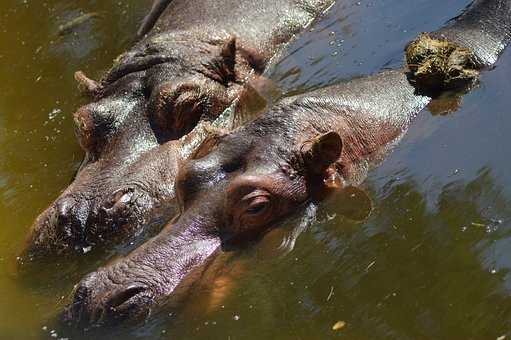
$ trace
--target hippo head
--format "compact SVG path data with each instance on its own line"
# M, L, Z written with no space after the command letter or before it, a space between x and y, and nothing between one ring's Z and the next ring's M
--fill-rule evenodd
M81 86L92 98L92 102L78 109L74 115L77 139L87 155L74 181L36 220L31 230L22 258L36 259L44 255L59 254L76 249L80 252L105 241L119 243L140 233L147 224L149 218L166 220L173 214L174 183L180 149L184 142L173 141L192 129L199 119L212 120L228 106L242 87L239 83L250 73L250 66L236 49L235 39L229 38L212 42L191 41L191 37L161 34L146 39L118 58L113 67L101 82L93 81L80 72L75 75Z
M67 320L83 325L144 318L165 306L175 307L174 303L182 300L214 258L221 252L231 252L257 240L280 220L330 190L332 183L340 183L335 165L341 154L342 142L338 133L317 128L312 124L291 114L292 110L304 111L297 106L292 105L285 110L277 108L242 128L213 140L206 140L180 168L176 180L177 198L181 213L161 233L127 256L87 276L76 288L73 301L65 314Z
M147 222L148 212L154 212L154 217L158 219L158 212L167 215L173 213L173 207L169 203L174 196L174 170L179 156L177 143L173 141L160 145L144 115L146 109L140 74L135 73L118 80L106 93L104 97L80 108L74 115L77 136L80 144L87 154L73 182L36 220L31 230L23 257L35 259L47 255L55 255L74 250L82 252L103 240L114 241L135 235L139 231L139 226Z
M107 78L116 79L140 64L153 64L145 79L145 84L147 91L147 117L160 142L172 139L177 139L190 132L200 120L212 121L236 98L243 87L243 83L253 70L261 70L252 57L256 53L248 52L236 45L236 39L232 37L211 41L201 41L196 38L173 34L163 33L148 38L137 46L135 50L118 57L119 66L115 66ZM124 65L134 65L128 67Z

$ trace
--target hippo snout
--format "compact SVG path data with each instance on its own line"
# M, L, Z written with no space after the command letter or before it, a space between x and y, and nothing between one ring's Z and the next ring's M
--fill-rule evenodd
M63 315L64 321L70 325L78 327L85 327L101 325L107 325L128 319L132 321L141 320L148 316L150 313L153 302L153 294L148 286L140 282L115 283L111 278L112 273L100 270L87 276L76 287L74 293L72 302L65 311Z
M74 199L66 196L59 199L52 205L38 216L33 225L27 239L25 249L23 249L20 256L26 260L35 260L48 254L53 254L58 255L70 248L85 247L84 231L88 207Z
M129 215L129 210L134 204L134 202L139 194L141 193L137 193L136 188L132 187L128 187L116 191L104 202L101 205L99 210L101 214L103 214L105 218L112 217L116 218L125 217L125 215Z
M49 218L54 225L56 230L56 234L68 239L74 238L79 234L83 233L84 223L83 219L80 212L81 208L79 203L72 198L65 197L56 202L54 212L55 216Z
M153 210L155 200L146 190L135 185L123 185L104 194L76 190L71 193L67 193L57 199L52 205L39 215L32 227L25 246L20 255L23 259L30 260L25 262L38 262L50 256L71 255L81 255L88 252L91 248L106 239L110 241L117 237L121 239L135 234L144 221L145 212Z
M99 325L107 325L116 324L120 322L135 323L145 320L149 315L157 313L164 309L173 308L187 297L195 283L201 279L202 274L212 260L221 250L221 241L218 235L207 233L204 229L191 226L168 225L164 231L130 254L86 276L75 288L72 301L64 313L64 322L79 329Z

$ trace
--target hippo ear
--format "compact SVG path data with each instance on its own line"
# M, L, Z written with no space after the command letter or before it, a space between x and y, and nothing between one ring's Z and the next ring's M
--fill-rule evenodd
M235 79L236 48L236 37L230 37L221 46L219 55L215 57L205 65L207 69L210 73L209 75L213 78L225 84Z
M199 159L204 157L210 153L218 144L220 140L225 133L220 130L216 130L205 127L206 133L208 134L207 136L190 156L189 159Z
M332 164L338 160L341 155L342 149L342 140L340 136L337 132L332 131L318 136L306 142L301 146L300 153L305 166L310 175L319 176L323 176L325 172Z
M247 81L234 104L234 113L232 116L232 129L234 129L245 125L258 117L269 109L277 99L282 96L282 91L275 82L270 79L263 76L255 76Z
M236 57L236 39L234 36L226 40L223 45L221 51L221 56L222 62L224 67L227 68L228 72L234 72L235 61Z
M102 85L98 82L87 77L84 72L80 71L76 71L74 75L75 80L78 82L78 86L80 91L85 95L89 97L94 97L98 95L102 90Z

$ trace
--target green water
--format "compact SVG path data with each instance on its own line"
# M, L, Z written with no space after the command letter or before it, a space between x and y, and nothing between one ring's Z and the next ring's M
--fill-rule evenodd
M82 100L78 93L72 74L80 69L97 75L110 64L112 59L129 44L129 37L137 29L134 25L143 15L150 2L132 1L102 1L19 1L5 0L0 2L0 270L0 337L26 338L39 336L43 321L53 315L61 297L44 294L45 287L37 289L21 287L14 274L15 255L23 241L29 226L37 214L55 198L69 183L81 160L82 153L74 137L71 115ZM98 12L103 16L83 24L72 34L60 37L58 33L59 26L80 15L88 12Z
M425 109L392 155L377 169L371 172L364 186L373 201L373 215L363 224L350 223L337 214L335 199L320 205L291 254L275 254L270 236L259 245L227 259L223 265L228 271L243 266L243 275L234 275L217 304L199 294L188 301L189 311L176 316L160 315L143 327L131 329L116 337L202 339L325 339L337 337L348 339L492 339L511 334L511 164L509 157L511 114L507 101L511 88L511 52L506 52L494 71L484 74L479 87L463 98L460 108L449 116L433 115ZM89 269L79 265L61 270L69 272L56 282L26 283L15 276L16 255L33 220L69 183L83 156L73 136L71 113L82 102L71 75L81 69L96 78L109 66L113 58L130 44L130 37L151 1L23 1L5 0L0 2L0 339L51 339L54 321L74 284ZM371 2L341 1L317 25L289 48L289 55L272 74L288 92L300 91L401 64L403 46L419 32L433 30L458 13L469 2L465 0L417 0L413 1L385 0ZM58 26L91 11L103 15L80 26L70 35L58 37ZM284 223L288 226L301 222L303 213ZM340 330L331 329L339 320L345 323ZM58 338L70 336L57 327Z

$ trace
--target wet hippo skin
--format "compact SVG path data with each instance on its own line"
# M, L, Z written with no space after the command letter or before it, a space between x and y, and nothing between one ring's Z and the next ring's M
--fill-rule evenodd
M110 71L99 81L93 81L80 71L75 75L82 89L91 99L90 103L79 108L74 115L77 139L87 155L73 182L35 221L21 256L25 264L39 258L75 252L79 254L102 244L121 245L141 234L152 221L167 221L175 212L174 181L181 150L187 142L177 140L191 131L198 122L211 122L236 98L247 81L261 72L272 57L296 34L331 5L333 0L283 1L193 1L156 3L150 20L145 22L144 32L152 25L148 22L157 19L156 26L128 51L118 57Z
M174 306L185 298L204 270L219 253L242 247L278 225L280 220L304 207L308 202L322 200L326 195L348 193L347 199L364 199L364 193L356 188L365 178L370 169L381 162L406 132L413 120L432 98L418 93L417 89L409 82L407 69L399 69L329 87L283 100L252 122L200 147L199 152L182 164L176 177L176 190L180 213L161 233L130 254L88 275L77 285L73 301L65 312L65 319L74 325L86 326L142 320L160 310ZM477 60L487 60L479 64L479 69L490 68L508 43L511 32L509 17L511 13L511 1L477 1L461 16L437 33L457 32L453 42L469 49ZM487 35L473 34L488 26L497 25L497 30L486 29ZM463 41L474 38L471 46L463 45ZM497 5L500 10L496 12L489 10Z

